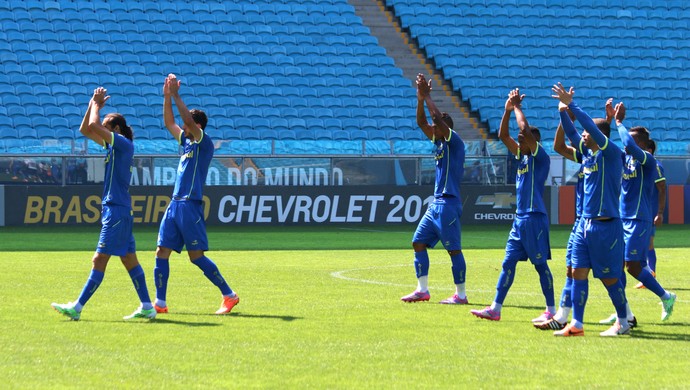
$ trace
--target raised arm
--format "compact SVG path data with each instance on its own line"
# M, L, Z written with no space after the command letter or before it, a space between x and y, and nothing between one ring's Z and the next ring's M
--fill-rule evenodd
M100 87L95 90L92 100L93 102L90 106L89 122L88 127L89 133L88 137L100 145L105 147L105 143L113 144L113 134L109 129L102 125L100 118L100 109L104 106L105 102L111 97L105 95L107 92L104 88Z
M202 131L194 121L192 116L179 94L179 90L181 83L173 73L168 76L169 83L169 87L172 98L174 100L181 118L188 130L193 136L196 141L200 140L201 138Z
M89 101L89 103L86 111L82 121L80 125L80 133L98 143L102 144L101 140L97 140L92 138L92 134L89 128L90 117L92 104L93 104L93 96Z
M504 113L502 117L501 123L499 128L498 137L504 144L512 155L518 155L518 149L519 147L516 141L510 136L509 127L510 117L515 108L513 104L512 97L512 91L511 91L507 100L504 106Z
M617 129L620 137L626 149L626 152L632 156L643 165L652 161L644 150L639 147L622 122L625 115L625 105L621 102L615 106L615 116Z
M573 100L574 90L572 86L567 92L562 85L563 84L559 83L553 86L552 91L556 94L551 96L560 100L559 101L568 106L568 107L583 127L589 134L599 147L603 150L608 146L608 139L599 129L589 115L582 111ZM567 129L564 127L567 135L568 133Z
M555 152L567 159L572 161L577 162L576 153L576 149L570 146L565 143L565 136L563 127L560 122L555 133L553 147Z
M531 154L534 154L537 150L538 143L532 132L528 122L521 108L521 103L525 96L524 94L520 95L519 89L516 89L511 92L509 96L513 104L516 117L516 120L522 136L522 141L529 149Z
M430 85L425 82L422 74L419 74L416 81L417 99L416 120L419 127L430 140L434 138L432 125L428 123L425 111L424 109L425 95L429 93L430 89Z
M172 98L170 90L170 79L169 77L165 80L163 89L164 99L164 105L163 109L164 123L166 127L173 137L179 142L180 136L183 131L175 122L174 114L172 108Z
M420 74L421 78L418 75L418 86L420 82L426 83L428 90L424 95L424 99L432 119L434 128L436 129L436 134L440 134L444 140L449 140L451 130L448 126L443 118L442 112L438 109L434 102L431 98L431 79L427 83L423 75Z

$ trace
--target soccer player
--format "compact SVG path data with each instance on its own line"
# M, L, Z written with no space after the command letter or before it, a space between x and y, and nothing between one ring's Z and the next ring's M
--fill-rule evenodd
M496 294L491 306L478 310L470 310L472 314L479 318L496 321L500 320L502 305L514 279L517 263L529 259L539 275L541 287L546 303L546 310L538 317L532 320L533 323L540 323L552 319L555 309L553 278L547 263L551 258L549 238L549 223L543 198L544 187L550 167L550 158L539 142L541 134L537 128L529 125L520 106L525 95L520 95L519 89L514 89L509 94L499 130L499 138L519 161L516 178L517 212L506 245L506 252L496 289ZM509 123L512 112L515 112L517 122L520 130L517 143L509 134Z
M572 245L580 217L582 213L583 185L584 174L581 165L577 172L577 183L575 189L576 196L575 209L575 220L569 238L566 249L566 281L562 291L559 307L556 313L552 318L542 322L534 323L534 326L539 329L546 330L550 329L555 330L563 329L567 325L567 321L572 307L572 298L571 294L573 282L572 271ZM582 154L576 148L566 145L564 131L560 122L554 137L554 151L567 159L582 164Z
M213 142L205 132L207 117L203 111L196 109L189 111L179 94L181 82L171 73L166 79L164 85L164 105L163 110L165 126L179 144L183 146L184 150L179 162L172 199L161 222L158 236L154 274L156 294L155 310L159 313L168 313L166 298L169 273L169 259L172 251L179 253L185 246L192 263L201 269L206 277L220 289L223 297L222 304L215 314L228 314L239 302L239 297L230 287L221 274L215 263L203 253L209 249L203 212L202 193L208 170L214 151ZM183 123L182 128L176 124L172 108L172 100L174 100Z
M574 336L584 336L584 313L588 295L588 276L591 268L594 276L602 281L616 310L617 320L613 326L599 335L604 336L616 336L630 333L631 327L627 320L625 291L619 278L623 270L623 228L620 218L619 203L622 175L622 165L621 150L614 143L609 142L610 124L603 118L592 119L573 101L574 89L566 90L560 83L553 86L554 97L569 108L584 129L581 138L565 110L560 110L561 123L566 134L571 142L578 147L583 156L582 168L584 173L584 193L582 214L573 240L571 257L573 281L571 296L573 297L573 319L564 329L553 332L555 336L569 337Z
M402 297L401 301L410 302L427 301L431 298L428 289L428 280L429 260L427 248L433 248L439 240L449 254L452 264L451 268L456 291L452 296L441 301L442 304L468 304L465 286L466 264L461 245L461 228L462 202L460 196L460 184L464 175L465 144L458 134L452 130L453 124L452 118L446 113L440 112L430 96L431 88L431 80L427 81L423 75L419 74L416 81L418 102L417 109L417 122L422 131L435 145L436 173L434 195L434 199L421 219L413 236L412 243L414 254L414 265L418 283L417 289L410 294ZM427 123L424 107L425 102L434 123Z
M657 166L654 192L652 196L652 212L656 214L652 228L649 248L646 260L646 266L648 266L651 273L656 279L656 267L657 259L654 244L654 240L657 227L661 226L663 222L663 215L666 205L666 180L663 166L659 160L656 160ZM656 142L651 139L646 150L653 155L655 155L656 147ZM644 283L640 282L634 287L637 289L645 288Z
M155 318L156 313L152 306L147 287L144 272L138 261L136 254L134 237L132 232L133 220L129 188L134 149L133 144L133 133L122 114L107 114L101 124L99 112L109 98L104 88L100 87L95 90L80 128L81 133L106 149L104 188L102 199L102 213L101 217L102 227L96 251L92 259L93 269L76 302L65 304L51 303L54 309L73 320L79 320L83 307L99 287L103 279L107 264L112 255L118 255L130 276L141 303L135 312L123 319L145 318L150 319Z
M628 272L661 299L662 305L661 321L667 321L671 316L676 298L676 294L665 290L654 277L650 271L640 263L646 261L652 229L654 221L658 216L657 210L652 210L654 191L656 187L655 181L658 176L656 159L646 150L650 139L648 130L644 127L638 126L631 128L629 132L622 122L624 117L625 107L623 103L618 103L616 107L616 123L618 131L625 148L625 161L620 199L620 212L623 222L625 246L625 265ZM631 315L628 308L628 321Z

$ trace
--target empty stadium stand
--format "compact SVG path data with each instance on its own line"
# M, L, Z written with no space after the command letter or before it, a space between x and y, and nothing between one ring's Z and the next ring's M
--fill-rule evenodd
M105 112L117 111L124 114L135 131L137 153L158 153L166 137L160 117L162 104L161 85L167 73L177 73L184 84L183 93L187 106L204 108L209 115L209 135L220 139L236 130L228 141L247 141L286 140L294 143L356 140L365 122L387 119L403 122L404 126L390 133L367 127L364 139L383 137L389 140L415 137L414 109L416 102L413 88L345 0L314 1L298 0L279 3L267 0L250 2L204 1L132 1L122 2L90 1L22 2L0 1L0 17L3 27L0 37L0 103L4 109L0 115L24 141L73 140L76 145L84 140L77 131L92 90L102 84L112 97ZM26 153L36 150L36 144L22 143L3 144L5 153ZM45 144L45 152L53 152L51 141ZM335 144L326 149L348 150Z
M208 131L222 154L425 154L430 147L415 124L415 94L411 84L346 0L138 1L0 1L0 154L62 154L99 153L97 148L86 143L78 129L93 88L104 85L112 97L105 112L123 112L135 132L137 154L176 154L179 149L163 128L161 117L161 83L168 73L177 73L183 82L183 94L188 107L203 107L209 115ZM566 4L537 0L385 0L388 7L460 95L495 133L508 89L519 87L528 97L525 104L529 121L542 129L545 144L551 142L557 119L549 89L555 81L576 86L578 102L594 115L602 115L604 102L609 96L627 102L629 123L646 125L660 142L659 153L687 155L690 123L690 3L681 1L654 2L648 1L577 0Z
M535 0L518 1L510 0L386 0L387 4L430 59L434 62L454 88L489 125L492 132L497 132L508 90L518 87L526 94L525 107L530 123L540 128L546 141L552 139L557 123L556 103L550 96L550 87L557 82L576 87L576 100L594 116L603 116L604 102L610 97L624 101L628 107L628 124L648 126L654 138L671 144L661 147L660 152L688 154L686 143L690 138L687 104L689 98L690 65L688 50L690 43L690 2L676 1L663 2L641 1L580 0L564 3Z

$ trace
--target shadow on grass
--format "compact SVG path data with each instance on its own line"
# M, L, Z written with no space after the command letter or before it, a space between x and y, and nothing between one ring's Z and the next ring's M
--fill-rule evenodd
M128 320L112 320L108 321L92 320L81 320L78 322L106 323L118 323L122 324L143 325L163 325L167 324L176 325L182 325L192 327L217 326L223 325L218 323L205 322L201 322L179 321L167 318L162 318L159 316L154 319L148 320L144 319Z
M631 337L643 339L664 340L679 341L690 342L690 335L688 334L669 333L653 332L645 331L639 328L633 330ZM677 324L677 326L687 326L687 324Z
M285 321L292 321L296 320L303 319L303 317L290 316L286 315L280 316L282 315L258 314L244 314L240 312L233 312L229 314L225 315L218 315L210 313L199 314L199 313L183 312L173 314L175 315L192 316L204 316L217 318L228 317L252 318L269 319L277 319ZM157 317L156 320L157 322L159 317Z

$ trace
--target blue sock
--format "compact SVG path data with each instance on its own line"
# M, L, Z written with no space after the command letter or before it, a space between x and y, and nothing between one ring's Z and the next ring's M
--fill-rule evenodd
M625 289L627 286L627 273L626 268L624 268L620 275L619 280L621 283L623 288Z
M547 263L545 263L534 266L539 275L540 279L540 283L542 291L546 300L546 306L555 306L554 290L553 281L553 277L551 273Z
M233 292L221 274L218 268L212 260L205 256L201 257L191 262L201 269L206 277L215 285L220 289L223 296L228 296L233 295Z
M505 259L502 265L502 271L499 277L498 282L496 287L497 291L494 302L498 303L502 305L509 290L512 285L514 278L517 262L517 260L513 260Z
M462 252L451 257L452 267L451 266L454 282L454 284L461 284L465 283L466 275L466 264L464 256Z
M588 297L588 279L580 280L574 279L573 282L572 294L573 314L573 319L578 322L582 324L584 321L584 313L586 304Z
M665 290L647 269L643 268L637 278L639 281L643 283L645 287L654 293L661 298L666 292Z
M626 305L627 301L624 289L622 285L620 279L617 282L609 286L605 286L607 290L613 304L615 308L616 312L618 318L627 318L627 314Z
M98 288L103 280L104 276L104 272L92 269L89 277L83 288L83 289L78 299L78 303L83 306L85 305Z
M564 286L559 304L560 307L572 308L572 301L571 297L573 282L573 277L566 277L566 281Z
M418 278L428 275L429 267L429 261L428 252L425 250L418 252L414 252L414 264L416 276Z
M156 289L156 298L161 301L166 301L168 279L169 277L169 260L167 259L155 258L154 278L154 282Z
M143 308L147 310L152 307L150 298L146 283L144 270L141 265L137 265L137 266L128 271L129 274L141 303Z
M648 249L647 259L648 265L652 270L652 271L656 272L656 268L657 260L656 253L655 249L650 249L649 251Z

